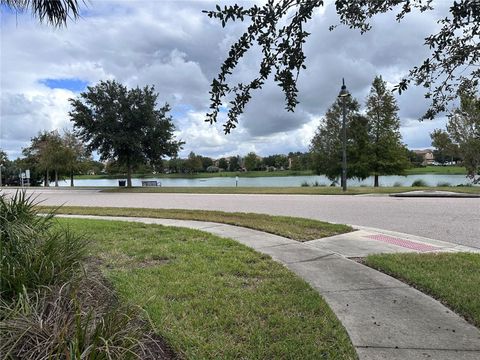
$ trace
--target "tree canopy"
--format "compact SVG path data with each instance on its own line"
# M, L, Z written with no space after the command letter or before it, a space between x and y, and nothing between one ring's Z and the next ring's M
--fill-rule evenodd
M174 133L175 128L171 118L168 114L170 108L167 103L159 109L156 108L158 95L153 86L141 88L128 89L123 85L115 81L102 81L95 86L89 87L77 99L69 99L73 109L68 113L74 124L75 134L86 143L88 151L98 151L102 160L114 160L127 167L127 185L131 186L132 171L134 166L147 163L154 168L161 166L162 157L176 155L183 142L175 140Z
M369 150L369 166L371 174L374 175L374 186L379 187L379 175L388 175L401 174L408 166L408 159L405 147L401 142L400 125L400 120L398 116L398 108L396 101L391 92L387 90L385 81L378 75L372 82L371 89L366 102L366 113L368 124Z
M36 169L36 171L42 173L44 176L44 186L49 186L50 176L50 171L54 171L55 186L58 186L59 173L64 169L67 159L66 150L62 141L62 138L58 131L54 130L55 131L45 131L41 132L36 136L31 139L31 144L22 150L23 155L26 157L26 162Z
M461 95L460 107L454 110L449 119L447 125L447 130L453 142L458 144L459 152L463 159L463 163L467 171L468 176L475 182L479 182L480 180L477 176L480 175L480 97L476 96L471 92L467 92Z
M365 163L368 156L368 151L367 124L364 117L359 113L360 105L356 99L348 97L344 99L337 99L334 103L327 111L316 131L310 145L310 151L312 155L312 165L315 172L324 175L333 182L337 180L342 171L342 101L346 102L347 115L346 119L347 137L347 147L348 169L346 174L347 178L358 178L363 179L369 176L369 170Z
M254 90L261 88L273 72L273 79L284 92L286 109L293 112L297 104L297 81L299 72L306 67L303 46L310 34L304 30L304 26L314 15L315 10L325 4L322 0L269 0L263 5L246 8L237 4L221 8L218 4L215 10L205 11L209 17L219 20L224 28L229 21L250 19L246 30L231 47L227 57L221 66L219 73L212 81L210 93L211 97L210 108L206 121L211 123L216 122L222 105L228 96L233 96L224 129L225 133L229 133L236 125ZM431 100L429 108L422 118L433 119L435 115L446 110L449 103L457 97L462 88L476 86L480 78L480 70L478 66L480 59L480 2L476 0L459 0L452 2L448 16L437 21L441 26L438 32L427 37L424 44L431 50L430 56L419 65L413 68L399 83L396 88L401 94L411 83L427 88L425 97ZM415 9L424 12L433 10L432 0L336 0L335 4L340 24L334 25L331 30L341 24L359 30L363 33L371 29L370 19L378 14L397 10L396 20L400 21ZM258 75L246 83L230 84L228 77L235 71L240 59L256 44L261 49L262 55Z

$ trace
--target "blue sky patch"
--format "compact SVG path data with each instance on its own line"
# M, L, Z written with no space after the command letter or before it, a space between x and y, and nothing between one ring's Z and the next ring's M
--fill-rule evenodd
M75 92L80 92L85 90L89 82L79 79L72 78L74 79L43 79L39 81L41 83L52 89L58 88L59 89L64 89L69 90Z

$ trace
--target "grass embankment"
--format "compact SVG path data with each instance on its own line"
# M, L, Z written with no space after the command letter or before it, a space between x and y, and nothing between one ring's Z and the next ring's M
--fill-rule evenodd
M61 224L68 224L73 231L86 233L92 244L92 254L101 258L107 275L122 299L142 306L147 312L159 334L170 344L177 353L188 359L327 359L356 359L356 354L345 330L321 297L302 280L282 266L269 258L231 240L217 237L200 231L142 224L94 220L60 219Z
M217 211L170 209L125 208L91 207L75 207L65 206L58 209L56 213L63 214L90 215L119 216L161 218L188 220L208 221L246 227L257 230L263 231L282 236L299 241L306 241L340 234L353 231L351 227L340 224L333 224L316 220L293 217L279 216L273 216L264 214L250 213L233 213ZM44 211L52 210L52 207L39 207Z
M451 175L466 175L466 171L465 167L457 166L428 166L424 167L412 168L406 170L406 175L427 174Z
M366 264L393 276L411 285L441 301L450 308L464 317L478 327L480 327L480 254L466 253L440 253L436 254L399 254L371 255L366 258Z
M433 191L448 191L452 192L480 194L480 186L432 187L421 186L420 187L349 187L345 193L340 187L139 187L125 188L127 187L107 188L101 191L106 192L149 193L189 193L212 194L274 194L297 195L350 195L373 194L388 194L422 190Z
M235 172L218 172L210 173L206 172L190 174L180 173L167 174L159 173L155 174L147 173L137 173L132 175L132 178L185 178L189 179L200 178L227 177L235 178L236 176L241 177L270 177L293 176L304 176L315 175L313 171L309 170L296 171L294 170L280 170L276 171L257 171ZM125 179L127 174L113 174L111 175L75 175L75 179Z

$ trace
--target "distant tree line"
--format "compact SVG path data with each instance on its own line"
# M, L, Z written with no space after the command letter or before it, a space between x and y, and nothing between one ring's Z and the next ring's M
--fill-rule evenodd
M342 108L344 100L347 111L346 121L347 137L346 143L348 164L347 177L363 179L374 175L374 186L379 186L379 176L402 174L408 167L421 165L423 159L413 151L409 151L402 142L399 130L400 122L396 101L381 77L375 77L364 108L361 112L360 103L352 97L336 100L323 117L311 141L309 152L291 152L287 154L275 154L263 157L251 152L243 156L238 155L215 159L192 152L185 158L178 157L178 152L184 143L174 137L174 127L168 103L158 109L157 104L158 94L150 87L129 89L115 81L102 81L71 101L72 109L69 114L74 126L74 131L43 131L31 139L30 145L22 150L23 157L11 162L4 151L0 150L1 178L2 184L19 185L19 174L26 169L30 169L30 184L48 186L53 181L57 187L60 179L70 178L70 185L74 186L74 174L126 174L128 187L133 173L142 174L170 173L187 174L227 171L276 171L281 170L304 171L308 170L325 175L335 183L340 176L342 156ZM461 160L466 168L469 176L475 180L480 168L480 100L472 90L461 95L460 107L450 115L446 131L437 128L431 135L435 158L441 163ZM93 160L92 152L99 154L101 162Z

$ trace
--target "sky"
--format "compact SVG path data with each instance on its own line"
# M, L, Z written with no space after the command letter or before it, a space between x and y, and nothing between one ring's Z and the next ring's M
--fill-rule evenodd
M435 0L436 10L426 13L413 12L401 23L396 23L394 13L379 15L372 20L373 29L365 34L341 26L330 32L328 26L338 24L338 18L331 0L318 10L306 28L311 34L304 47L307 69L300 74L298 82L300 103L293 114L284 110L284 96L279 87L270 80L262 90L257 90L239 121L239 126L226 136L223 132L222 121L212 126L204 121L209 105L209 85L217 73L231 45L245 30L248 23L235 22L223 28L219 22L207 17L202 11L214 9L216 4L229 4L221 1L195 1L89 0L82 6L81 19L69 22L66 28L56 28L40 23L28 13L17 14L2 7L0 27L1 32L0 59L1 76L0 89L0 146L12 160L21 155L21 151L40 131L73 128L68 116L69 100L101 80L114 79L130 87L153 85L159 94L159 107L168 102L172 107L171 113L176 129L176 137L186 143L179 155L185 158L190 152L214 158L254 152L262 156L293 151L305 152L326 110L335 100L344 77L348 90L363 105L374 77L380 74L391 88L414 66L419 65L428 54L428 49L423 45L425 37L438 29L437 19L446 15L449 1ZM412 150L431 147L430 133L437 128L445 128L446 118L441 116L432 121L418 122L428 105L422 88L412 87L397 97L403 142ZM256 49L241 60L233 79L251 79L258 71L260 56ZM256 2L237 1L246 7Z

